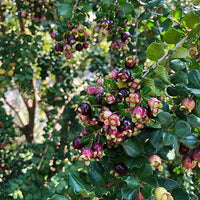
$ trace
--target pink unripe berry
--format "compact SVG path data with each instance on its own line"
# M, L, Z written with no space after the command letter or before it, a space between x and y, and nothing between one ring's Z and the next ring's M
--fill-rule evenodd
M80 158L86 161L92 160L91 159L93 156L93 152L91 148L88 148L86 147L82 150Z
M101 86L102 86L103 82L103 79L98 79L97 82L98 85Z
M96 93L96 87L94 86L89 86L87 89L88 94L91 95L95 95Z
M185 98L181 103L180 109L183 110L185 110L187 112L191 112L195 107L195 101L191 98Z

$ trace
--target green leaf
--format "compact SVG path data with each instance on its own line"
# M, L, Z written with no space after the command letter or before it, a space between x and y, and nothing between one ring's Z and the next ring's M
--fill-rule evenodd
M166 33L165 31L165 34L163 36L163 40L169 44L174 44L178 43L181 39L183 35L182 33L174 28L169 29Z
M56 6L58 10L58 14L64 17L65 18L71 18L72 16L72 4L61 4L59 3L54 5Z
M191 115L187 115L187 122L189 123L193 130L196 129L200 129L200 118L193 114L189 114Z
M91 9L91 7L89 3L85 2L80 2L78 5L78 7L81 11L85 13L90 11Z
M128 157L128 158L124 160L125 165L129 168L131 169L134 168L139 168L144 164L145 158L144 157L140 157L132 158Z
M189 88L185 86L186 89L197 97L200 98L200 90L199 89Z
M174 199L175 200L190 200L190 198L188 194L185 190L186 189L184 189L180 187L173 189L171 193Z
M165 84L169 83L168 74L165 68L165 67L158 65L157 65L154 71L156 73L155 76L156 77L157 77L165 83L167 83Z
M162 148L163 144L163 129L159 129L157 130L155 129L151 134L150 138L149 140L152 145L155 149L159 149Z
M88 191L87 188L87 187L80 178L77 177L73 174L69 174L69 184L73 189L75 193L79 193L80 194L84 197L95 197L95 193L93 192Z
M187 135L191 132L191 128L189 124L186 122L182 120L178 120L178 122L177 120L174 126L174 134L178 137L183 137Z
M196 148L199 144L199 141L197 137L193 135L188 135L188 136L181 138L181 142L186 146L191 149L192 149Z
M173 188L179 187L179 184L175 181L174 180L163 177L159 177L158 179L158 183L160 187L164 187L165 189L169 191L170 190L175 189Z
M170 68L177 72L177 71L181 71L181 70L185 69L185 65L183 61L182 63L182 61L178 59L173 59L175 60L171 60L170 63Z
M189 38L195 37L196 35L200 33L200 23L198 23L189 33L189 35L188 33Z
M154 188L153 187L148 185L144 185L144 186L141 190L141 192L144 198L147 199L151 198L153 196L153 192Z
M188 78L187 74L182 71L179 71L175 73L171 78L171 82L176 85L176 84L181 83L183 83L187 85L188 83Z
M132 176L128 176L125 181L127 183L128 187L133 188L131 189L136 189L140 187L140 184L138 180Z
M91 97L88 97L88 101L92 104L94 105L97 104L97 98L93 96L89 96Z
M136 169L135 172L139 179L143 180L144 179L153 175L153 171L151 165L149 164L144 164L140 169Z
M171 57L172 59L181 58L185 58L189 56L189 50L183 47L180 47L174 51Z
M176 137L172 134L165 132L163 132L163 143L165 146L169 146L174 144L176 141Z
M198 101L195 102L195 107L193 111L196 116L199 117L200 117L200 102Z
M131 157L135 157L140 156L140 155L142 152L141 145L139 144L135 141L131 139L127 139L122 145L126 154Z
M80 141L81 143L85 144L89 143L92 138L92 134L91 136L83 136Z
M133 9L133 5L128 3L123 3L125 4L121 4L119 7L119 10L124 14L126 14L131 13Z
M150 60L154 60L156 61L164 55L164 49L161 43L159 43L155 41L156 42L151 43L148 47L146 53L147 58L152 59Z
M94 185L99 186L101 186L106 183L105 182L104 170L100 163L98 162L91 162L88 168L88 173L91 181Z
M195 69L191 70L188 74L188 77L190 85L190 87L194 87L195 88L200 89L200 74L199 70Z
M183 8L179 7L175 9L177 10L174 11L174 19L180 19L182 15L182 9Z
M190 29L194 28L197 23L199 23L199 16L194 13L195 12L192 12L188 13L184 16L182 20L185 27Z
M61 195L55 194L56 195L52 195L54 196L49 199L51 200L70 200L66 197Z
M173 123L173 119L171 114L167 112L162 112L158 114L158 119L161 123L163 128L167 128Z
M121 190L121 194L124 199L127 200L132 200L136 198L138 190L135 189L134 191L133 189L126 186L123 186Z

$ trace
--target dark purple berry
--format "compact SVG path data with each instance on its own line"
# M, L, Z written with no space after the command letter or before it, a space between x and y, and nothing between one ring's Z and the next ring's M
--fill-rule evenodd
M76 43L76 39L73 35L69 35L67 39L68 43L68 44L72 45Z
M73 149L81 149L84 145L84 144L80 142L80 141L82 137L80 136L78 136L74 138L72 146L75 148Z
M121 123L120 127L119 128L121 132L129 130L132 130L134 128L134 124L130 121L126 119L124 119Z
M118 79L123 82L127 82L130 81L131 77L131 72L130 71L126 69L123 69L119 71L118 75Z
M90 115L91 113L91 108L89 104L87 103L81 103L78 108L78 112L83 115Z
M131 36L129 32L123 32L121 35L121 40L124 42L126 42Z
M103 95L101 94L96 94L95 96L97 100L97 104L101 104L102 103Z
M59 44L58 43L55 47L55 51L58 52L63 52L63 45Z
M77 43L75 47L77 51L82 51L83 49L83 45L79 43L78 45Z
M127 88L121 88L118 93L119 98L122 100L123 100L127 97L129 96L130 92Z
M193 159L197 161L198 162L200 162L200 149L195 149L192 155Z
M183 155L187 154L191 151L190 150L189 148L185 146L181 143L179 149L179 153Z
M123 164L125 163L117 163L114 168L114 172L120 175L125 174L127 171L127 167Z
M88 42L84 42L83 45L83 46L86 50L90 45Z
M125 63L125 67L128 69L133 69L135 67L136 63L135 58L131 56L130 56L126 58Z

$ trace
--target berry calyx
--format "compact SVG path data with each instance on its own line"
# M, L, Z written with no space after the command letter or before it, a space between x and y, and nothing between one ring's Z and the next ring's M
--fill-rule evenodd
M130 56L126 58L125 63L125 67L128 69L133 69L135 67L136 63L135 58L131 56Z
M140 99L139 95L136 93L133 93L129 94L129 95L126 99L126 103L127 101L130 105L130 107L135 107L136 104L139 103Z
M131 72L130 71L126 69L122 69L121 71L120 69L118 76L118 80L122 82L126 82L130 81L131 77Z
M115 96L109 93L107 93L105 99L106 103L109 105L114 105L115 104L117 99L116 98Z
M196 56L198 53L198 51L196 47L192 47L189 49L189 53L191 57L194 56Z
M154 171L156 168L157 170L162 171L163 171L163 167L161 163L162 162L161 158L157 155L153 155L149 157L149 163Z
M72 145L74 148L75 149L81 149L84 145L84 144L80 142L80 141L82 137L80 136L78 136L74 138Z
M160 110L163 106L161 102L156 98L150 98L148 102L149 107L150 107L151 113L155 118L161 110Z
M131 80L133 81L129 83L130 88L130 92L136 92L134 91L139 90L141 86L140 85L140 80L138 79L133 79L135 80Z
M91 113L91 108L89 104L87 103L81 103L78 108L78 112L83 115L90 115Z
M111 128L112 129L116 129L117 126L120 126L120 118L117 114L113 114L109 116L107 120L104 121L105 124L110 126Z
M98 161L99 159L103 157L103 147L102 143L98 142L94 143L96 144L93 144L92 148L93 152L93 157L96 158L94 159Z

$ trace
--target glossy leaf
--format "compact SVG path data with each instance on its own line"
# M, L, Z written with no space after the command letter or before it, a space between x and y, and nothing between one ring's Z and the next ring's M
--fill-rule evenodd
M173 119L171 114L167 112L162 112L158 114L158 119L161 123L163 128L167 128L173 123Z
M146 54L149 59L157 61L155 60L157 60L163 56L164 54L164 49L161 43L155 42L154 42L150 44L147 49Z
M138 180L132 176L128 176L125 180L125 181L128 186L129 187L133 189L135 189L139 188L140 184Z
M177 120L174 126L174 134L178 137L183 137L187 135L191 132L191 128L189 124L186 122L182 120L178 120L178 122Z
M194 87L195 88L200 89L200 74L199 70L195 69L191 70L188 74L188 78L190 83L190 87Z

